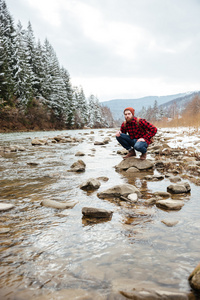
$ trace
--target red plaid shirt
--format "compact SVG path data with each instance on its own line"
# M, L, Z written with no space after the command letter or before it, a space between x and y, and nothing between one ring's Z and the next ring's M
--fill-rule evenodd
M136 139L142 138L146 141L148 145L151 143L151 139L157 132L157 128L153 125L144 119L139 118L139 123L140 127L138 126L136 117L132 117L134 118L129 122L126 122L124 125L124 121L122 124L120 129L122 133L128 133L131 139L137 138Z

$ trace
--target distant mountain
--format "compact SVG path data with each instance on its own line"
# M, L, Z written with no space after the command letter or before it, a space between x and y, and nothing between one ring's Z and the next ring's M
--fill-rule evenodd
M163 104L162 104L158 106L163 108L163 110L169 109L168 108L174 104L176 104L177 107L179 112L183 111L189 102L196 96L200 96L200 91L198 91L196 92L188 93L185 95L174 99Z
M176 101L176 99L179 99L179 104L183 101L190 101L189 98L193 98L195 93L200 93L200 92L190 92L188 93L181 93L172 95L162 96L149 96L141 98L131 99L115 99L107 101L101 102L102 105L105 106L109 107L115 120L122 119L124 118L123 114L123 110L127 107L131 107L135 108L136 116L139 111L141 111L142 107L148 108L150 105L152 108L156 99L157 101L158 106L162 106L166 105L170 102Z

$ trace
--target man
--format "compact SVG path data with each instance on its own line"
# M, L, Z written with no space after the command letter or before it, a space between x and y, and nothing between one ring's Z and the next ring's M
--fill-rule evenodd
M130 152L123 158L127 158L132 156L136 156L136 154L135 150L141 152L140 158L141 160L145 160L146 158L148 145L152 142L151 139L156 133L157 132L157 128L153 125L144 119L134 117L135 110L131 107L128 107L124 109L124 112L125 120L122 124L120 129L121 130L116 133L116 138L121 145Z

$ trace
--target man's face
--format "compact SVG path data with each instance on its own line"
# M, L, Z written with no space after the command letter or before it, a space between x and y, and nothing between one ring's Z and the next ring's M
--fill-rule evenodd
M127 109L124 113L125 117L125 119L128 123L129 122L131 121L133 117L132 113L128 110Z

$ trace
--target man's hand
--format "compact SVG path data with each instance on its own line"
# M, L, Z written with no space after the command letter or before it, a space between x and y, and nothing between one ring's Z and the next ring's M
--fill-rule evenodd
M140 138L136 141L139 142L145 142L144 138Z
M121 133L121 131L117 131L116 136L117 137L119 137Z

